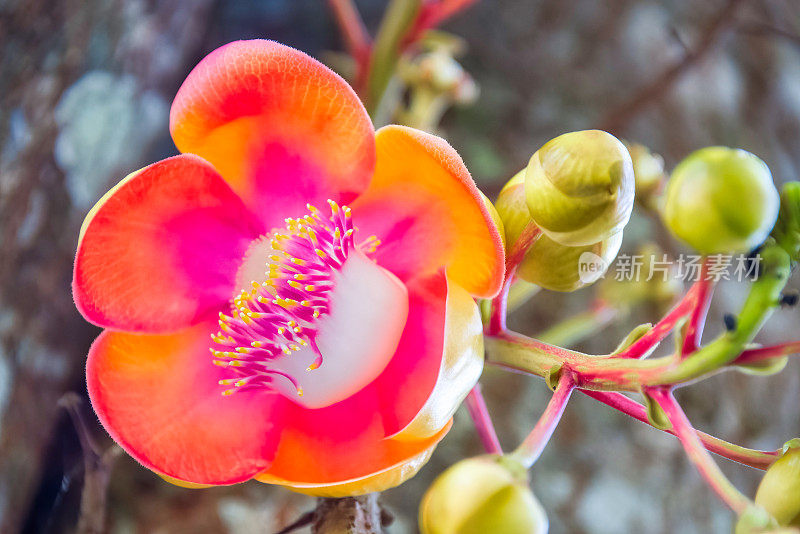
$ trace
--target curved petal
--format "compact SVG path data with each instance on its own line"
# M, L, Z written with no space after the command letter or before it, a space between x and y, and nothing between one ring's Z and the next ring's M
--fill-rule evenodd
M361 235L376 235L382 242L374 257L383 266L405 281L417 276L427 274L445 265L449 277L476 297L492 297L499 291L504 272L504 250L500 232L460 157L447 142L437 137L414 129L398 126L386 126L376 133L377 160L374 177L367 191L350 206Z
M313 496L333 498L360 495L375 492L380 492L398 486L416 474L429 460L439 441L449 431L451 424L449 423L431 439L419 441L416 445L420 452L404 454L402 459L395 464L374 473L337 483L313 483L291 482L264 472L254 478L262 482L286 486L294 491ZM380 447L388 447L382 443Z
M223 396L218 380L224 378L222 369L212 364L208 351L209 333L214 331L216 325L204 323L176 333L164 335L146 335L104 331L92 345L87 362L87 385L93 407L101 422L112 438L140 463L175 482L198 484L230 484L246 480L268 467L274 456L282 425L285 401L280 395L256 391L242 391L230 396Z
M219 308L232 294L236 272L251 240L259 235L258 223L237 196L208 163L193 155L180 155L151 165L127 177L105 195L89 213L81 229L74 268L73 295L79 311L90 321L101 326L130 331L155 333L173 331L197 322Z
M375 484L386 484L409 475L410 458L418 456L442 437L452 415L465 395L478 379L482 366L482 342L480 322L475 303L465 290L448 282L442 270L432 276L415 280L408 286L409 309L408 320L395 355L380 376L360 392L332 406L311 410L294 403L287 417L287 423L275 461L261 479L298 488L310 488L313 492L334 491L320 488L358 481L364 488L373 487L363 482L373 475L390 472L394 466L406 465L384 476L375 478ZM386 438L404 429L402 436Z
M478 306L469 294L455 283L448 281L443 350L439 369L435 384L429 392L425 403L410 423L392 437L399 440L418 439L434 435L450 420L464 399L480 378L483 369L484 357L483 328ZM396 354L396 360L409 359L407 355ZM408 345L402 348L407 351L413 350L414 346ZM417 347L416 354L421 354L423 347ZM419 391L408 384L413 393ZM403 377L414 378L409 373Z
M298 50L267 40L236 41L217 49L201 61L189 75L178 92L171 109L170 126L173 138L179 150L198 154L212 163L233 187L262 217L268 227L281 226L284 217L304 215L306 202L323 203L328 198L347 204L368 185L374 165L374 129L363 105L347 83L327 67Z

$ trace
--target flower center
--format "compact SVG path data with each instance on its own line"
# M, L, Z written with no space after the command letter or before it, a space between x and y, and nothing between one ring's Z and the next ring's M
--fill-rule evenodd
M357 245L350 209L329 200L330 216L325 216L318 208L308 205L309 214L299 219L286 219L286 230L276 231L252 243L236 280L244 289L232 299L231 315L220 314L219 331L213 335L213 362L229 371L231 376L219 381L226 387L223 396L255 388L276 391L309 408L327 406L348 397L364 387L383 371L396 350L408 314L408 297L404 284L368 257L380 243L374 235Z

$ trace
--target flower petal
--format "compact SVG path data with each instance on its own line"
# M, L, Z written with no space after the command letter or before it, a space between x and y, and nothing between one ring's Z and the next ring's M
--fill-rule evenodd
M466 290L448 279L443 345L437 377L432 389L424 391L417 381L423 381L412 371L398 374L393 381L398 389L397 405L413 407L418 406L420 394L427 392L427 398L410 423L392 437L399 440L418 439L434 435L450 420L459 406L481 376L484 360L483 327L479 310L475 302ZM411 342L402 346L393 360L400 367L401 363L411 364L415 355L422 354L426 347Z
M466 291L446 279L441 269L435 275L413 281L408 287L409 308L408 320L395 355L381 375L359 393L329 407L312 410L294 404L287 417L287 423L275 461L261 479L298 488L310 488L316 493L333 490L321 488L359 481L358 487L371 488L365 481L374 475L390 472L394 466L401 466L393 474L375 478L375 484L387 484L408 475L411 459L440 440L452 414L479 377L482 366L482 333L475 303ZM404 430L398 438L386 437Z
M504 272L504 252L501 235L488 209L460 157L447 142L437 137L414 129L398 126L386 126L376 133L377 160L374 177L367 191L352 204L355 223L363 236L375 235L383 242L374 256L379 263L405 281L419 275L429 274L444 265L450 278L476 297L492 297L499 291Z
M170 126L173 138L180 151L198 154L212 163L240 195L262 216L268 227L281 226L283 218L305 213L305 203L322 203L329 198L341 203L348 203L368 185L374 165L374 129L363 105L347 83L327 67L298 50L268 40L251 40L230 43L212 52L191 72L178 92L171 109Z
M268 467L274 456L282 425L283 406L287 404L280 395L261 391L242 391L230 396L223 396L218 380L224 377L224 370L212 364L208 351L210 334L216 325L204 323L176 333L165 335L147 335L104 331L92 345L87 364L88 391L95 411L112 438L145 467L184 483L201 484L230 484L246 480Z
M421 441L416 444L421 451L409 456L407 452L399 462L375 473L336 483L319 483L315 484L291 482L267 473L262 473L254 478L262 482L286 486L296 492L319 497L329 497L333 498L358 495L382 491L398 486L416 474L429 460L439 441L449 430L451 425L449 422L438 434L431 439Z
M182 155L158 162L128 176L104 196L88 214L81 230L74 268L73 293L77 307L88 320L98 325L122 330L153 333L173 331L201 320L231 297L236 272L249 243L260 234L259 224L232 190L208 163L193 155Z

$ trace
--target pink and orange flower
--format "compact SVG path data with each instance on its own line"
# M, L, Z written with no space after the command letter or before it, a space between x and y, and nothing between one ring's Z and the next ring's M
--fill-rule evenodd
M449 428L452 414L479 377L483 365L481 320L473 297L493 297L503 278L503 243L491 214L458 154L442 139L407 127L389 126L375 132L366 111L351 88L331 70L301 52L268 40L234 42L213 52L193 70L177 94L170 115L172 137L182 154L156 163L126 177L96 204L81 228L72 288L78 309L90 321L106 329L93 344L87 362L88 389L94 409L110 435L140 463L173 482L189 485L233 484L253 478L313 494L333 496L359 494L395 486L416 473Z

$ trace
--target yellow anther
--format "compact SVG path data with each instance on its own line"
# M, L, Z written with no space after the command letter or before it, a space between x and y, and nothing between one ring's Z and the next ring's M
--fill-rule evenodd
M311 371L315 370L320 367L320 364L316 362L313 363L307 367L307 371Z
M298 385L297 390L298 396L302 397L304 394L303 388L299 386Z
M304 265L307 263L303 260L298 258L291 258L291 262L297 265Z
M318 318L320 316L320 312L318 310L314 310L313 314L311 315L315 318Z
M314 285L309 284L305 286L305 290L311 292L309 291L314 291L315 287Z
M300 349L300 347L298 345L294 344L290 344L289 347L292 351L299 351Z
M303 285L293 280L289 280L291 281L288 281L288 285L296 289L300 289L302 286Z
M242 379L238 381L235 384L236 387L241 387L247 384L247 380L246 379Z
M311 301L307 300L304 300L300 302L301 305L305 307L308 307L312 306L312 305Z
M250 345L254 348L262 348L264 345L264 343L259 341L253 341Z
M327 258L327 255L323 250L319 249L315 249L315 253L320 257L324 259Z
M229 389L222 392L223 397L224 396L229 396L233 394L235 390Z

